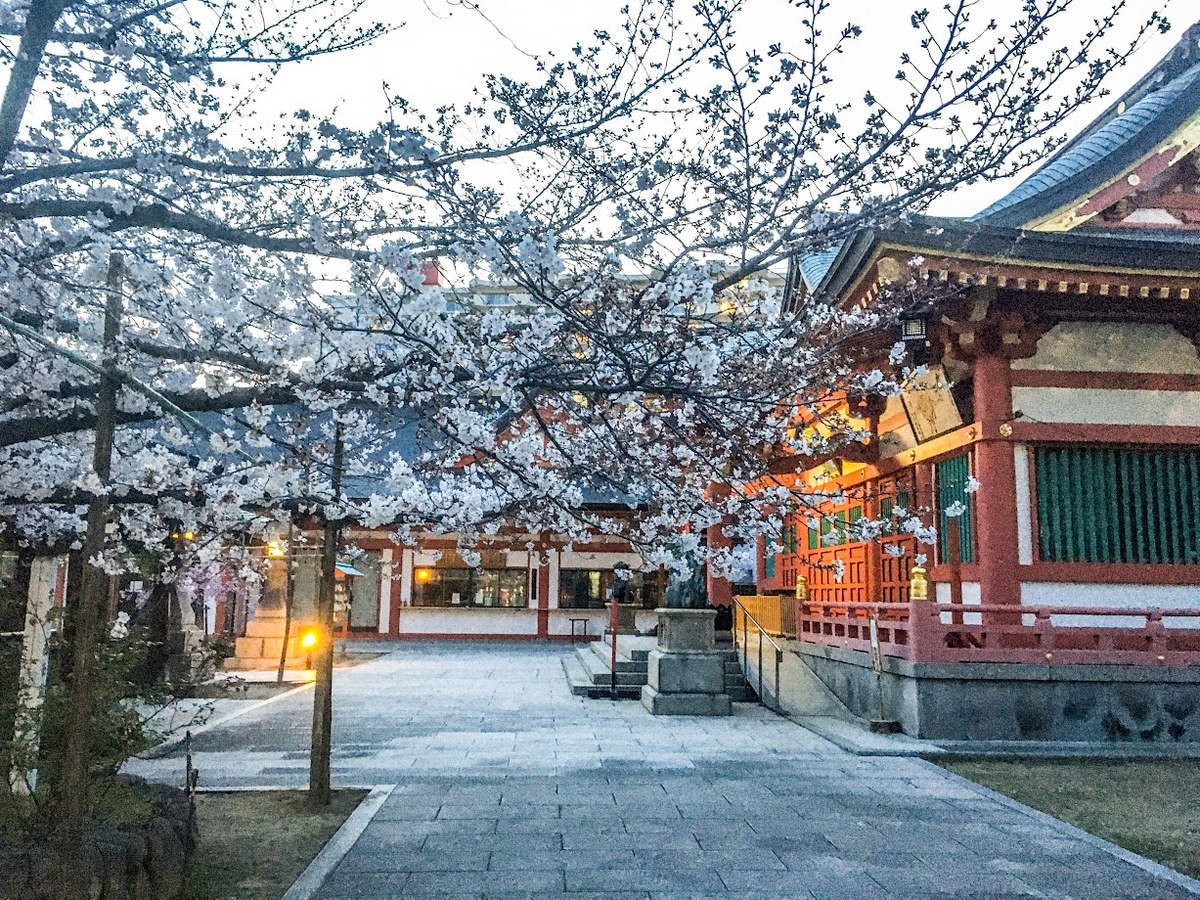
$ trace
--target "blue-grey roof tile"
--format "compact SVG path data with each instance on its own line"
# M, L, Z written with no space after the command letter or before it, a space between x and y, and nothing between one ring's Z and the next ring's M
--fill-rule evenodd
M974 220L985 220L1004 210L1030 199L1073 178L1108 158L1116 151L1137 137L1144 129L1177 100L1192 85L1200 82L1200 64L1197 64L1109 121L1081 142L1050 161L1008 194L972 218ZM1100 183L1107 179L1099 178Z
M807 288L810 292L816 289L832 266L841 248L840 244L827 249L805 255L800 258L801 273Z

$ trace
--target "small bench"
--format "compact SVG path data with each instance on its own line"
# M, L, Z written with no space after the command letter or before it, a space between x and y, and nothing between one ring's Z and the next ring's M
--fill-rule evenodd
M585 617L578 618L569 618L572 642L576 641L577 637L582 636L588 638L588 627L589 619ZM577 624L582 624L582 628L577 630Z

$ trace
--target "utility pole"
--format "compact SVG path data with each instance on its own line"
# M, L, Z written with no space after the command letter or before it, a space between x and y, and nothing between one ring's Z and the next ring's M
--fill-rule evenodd
M123 309L124 265L120 254L110 254L102 350L102 373L99 384L92 468L102 488L89 502L83 554L84 568L79 604L67 610L71 636L71 671L68 689L68 720L55 819L55 838L65 863L62 875L64 896L81 896L82 892L73 893L72 879L86 877L84 867L76 865L88 803L88 780L93 722L97 650L108 599L108 575L91 562L103 553L110 506L105 490L110 480L118 385L116 374L118 336Z
M321 576L317 608L317 627L319 640L314 699L310 767L309 802L314 807L328 806L331 799L331 749L334 606L336 563L340 540L340 519L327 513L325 517L321 563ZM336 426L331 484L333 505L339 504L344 452L342 427L340 421Z

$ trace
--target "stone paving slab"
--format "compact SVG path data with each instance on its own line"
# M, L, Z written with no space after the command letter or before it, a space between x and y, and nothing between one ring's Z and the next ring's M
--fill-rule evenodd
M568 692L555 646L433 641L400 644L389 656L335 674L334 781L343 785L397 785L317 892L314 900L410 897L683 898L1006 898L1147 898L1177 900L1198 895L1114 854L1101 842L918 759L855 755L757 705L738 704L729 719L651 717L638 703L578 699ZM205 786L305 785L312 696L303 692L195 736L195 758ZM170 750L162 758L134 761L126 769L158 780L181 781L183 758Z

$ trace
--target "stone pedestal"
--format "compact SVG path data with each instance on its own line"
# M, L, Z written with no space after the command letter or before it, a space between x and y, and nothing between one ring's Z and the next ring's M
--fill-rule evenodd
M659 631L658 646L649 653L648 683L642 689L641 702L652 713L658 715L729 715L732 709L730 696L724 690L724 657L715 649L714 626L716 614L715 610L671 609L658 609Z
M263 594L251 620L247 623L245 635L236 639L234 656L226 660L223 667L227 670L271 670L278 666L282 650L286 616L285 605L287 586L287 568L285 560L271 560L266 575ZM300 645L300 637L307 622L293 618L289 633L286 668L304 668L308 656Z
M223 667L227 670L263 670L277 668L282 650L285 619L283 611L258 611L247 625L246 634L236 639L234 656L226 660ZM300 644L300 639L304 624L293 620L289 635L287 668L304 668L307 656Z

